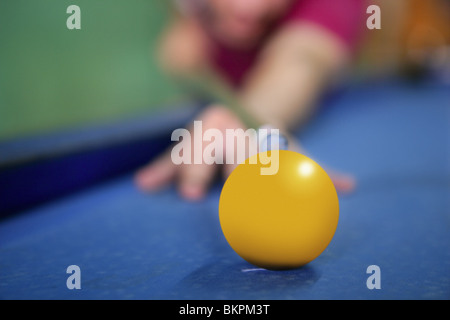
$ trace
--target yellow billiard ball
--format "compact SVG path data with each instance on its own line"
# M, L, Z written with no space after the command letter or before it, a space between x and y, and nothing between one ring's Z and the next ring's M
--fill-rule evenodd
M261 168L266 166L257 154L236 167L224 184L220 197L219 208L220 223L225 237L232 248L244 259L257 266L268 269L288 269L297 268L306 264L317 258L327 247L333 238L338 224L339 214L339 205L336 190L329 176L318 164L309 158L296 152L285 150L278 150L279 168L277 174L267 175L261 175Z

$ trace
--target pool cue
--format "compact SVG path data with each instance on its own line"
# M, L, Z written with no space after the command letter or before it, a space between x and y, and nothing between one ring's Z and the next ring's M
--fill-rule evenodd
M251 115L249 115L238 100L232 89L224 80L209 70L198 71L195 75L176 78L175 80L179 86L188 90L199 94L205 96L212 101L217 101L217 102L235 113L248 128L253 128L261 132L262 129L266 130L259 144L260 149L264 151L271 150L275 145L277 149L286 150L288 149L288 139L278 131L278 134L271 132L274 129L271 125L258 123ZM278 145L275 141L278 136Z

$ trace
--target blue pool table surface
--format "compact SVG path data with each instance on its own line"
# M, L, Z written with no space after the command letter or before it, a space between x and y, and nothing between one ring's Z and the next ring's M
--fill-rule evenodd
M357 188L353 194L340 194L340 219L336 233L329 247L314 261L299 269L284 271L270 271L256 268L243 260L229 247L222 233L218 217L218 204L222 182L217 182L203 201L193 203L181 200L173 186L153 194L144 194L134 187L131 172L21 212L0 221L0 299L450 299L449 127L450 111L450 91L448 86L430 83L413 84L389 82L356 85L323 102L322 110L310 125L297 133L311 156L323 165L354 174L357 180ZM81 290L69 290L66 286L68 265L78 265L81 270ZM379 265L381 273L381 288L369 290L366 285L369 265Z

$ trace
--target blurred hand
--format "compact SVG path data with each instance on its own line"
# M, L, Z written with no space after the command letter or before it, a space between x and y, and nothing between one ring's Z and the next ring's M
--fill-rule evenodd
M175 182L182 197L189 200L199 200L204 196L220 165L203 163L201 164L186 164L176 165L172 162L170 149L154 161L137 172L135 179L136 184L141 190L148 191L155 191L165 186L170 183ZM226 108L219 106L211 106L204 111L200 116L198 120L202 120L202 127L204 131L213 128L220 130L225 138L225 129L236 129L240 128L245 129L243 124L236 115ZM227 177L236 165L225 164L221 166L225 177ZM223 143L224 148L223 153L224 158L226 154L225 143ZM203 144L203 150L207 144ZM192 146L192 151L194 151L194 146Z
M204 163L200 164L187 164L175 165L171 158L171 148L158 158L138 171L135 176L135 182L139 189L146 191L155 191L164 187L171 183L175 182L182 197L188 200L199 200L204 197L210 185L218 170L221 170L225 180L238 164L225 164L221 165ZM226 138L225 129L246 129L241 120L230 110L221 106L214 105L208 108L201 114L199 118L202 122L202 129L205 130L214 128L222 131L222 137ZM328 171L337 190L343 192L348 192L353 190L355 183L353 178L347 175ZM302 153L299 143L293 137L288 137L290 149ZM223 142L223 151L221 156L225 159L227 152L225 140ZM204 143L201 147L203 152L204 148L208 145ZM232 150L236 156L236 150ZM250 155L247 149L247 156ZM194 151L194 146L192 146L192 151Z

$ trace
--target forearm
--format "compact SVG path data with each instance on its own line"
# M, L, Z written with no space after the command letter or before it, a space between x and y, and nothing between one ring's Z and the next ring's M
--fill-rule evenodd
M259 123L268 123L285 131L305 122L312 115L317 100L324 88L329 82L349 61L349 54L344 45L326 31L312 25L304 24L292 26L283 31L270 42L248 79L244 87L238 94L242 105Z
M305 122L314 111L315 103L321 92L329 82L347 63L349 59L349 54L344 45L338 41L335 37L319 27L307 24L291 26L283 30L272 39L264 50L242 88L238 89L233 88L218 76L207 63L207 59L192 59L200 62L192 64L196 67L191 69L187 72L175 72L175 77L179 83L192 91L208 96L213 101L231 109L240 116L247 127L257 127L264 124L269 124L286 132L293 127Z

